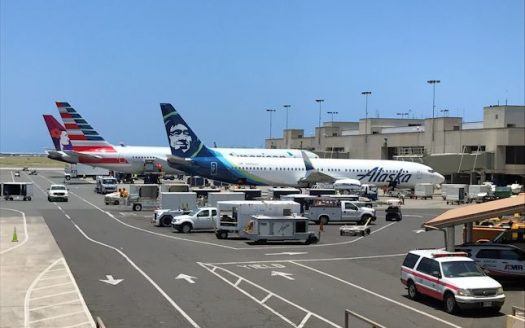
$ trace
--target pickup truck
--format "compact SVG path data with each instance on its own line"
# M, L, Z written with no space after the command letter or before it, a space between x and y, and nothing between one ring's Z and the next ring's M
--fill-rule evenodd
M212 230L215 228L218 217L218 211L216 207L206 207L193 211L186 215L175 216L172 221L171 224L174 230L180 232L185 233L189 233L193 230Z
M332 200L332 201L324 199L323 201L315 202L310 206L308 211L305 211L304 216L315 222L325 224L329 222L341 222L343 221L356 222L363 225L370 217L372 222L376 220L376 213L375 209L364 206L359 206L355 202L349 201L342 201Z

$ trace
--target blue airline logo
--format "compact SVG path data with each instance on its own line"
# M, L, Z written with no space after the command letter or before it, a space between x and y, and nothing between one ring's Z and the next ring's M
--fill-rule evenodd
M376 167L371 170L363 174L357 174L359 181L378 182L387 182L404 183L408 183L413 174L403 173L403 169L401 169L396 173L388 173L383 171L385 170L381 167Z

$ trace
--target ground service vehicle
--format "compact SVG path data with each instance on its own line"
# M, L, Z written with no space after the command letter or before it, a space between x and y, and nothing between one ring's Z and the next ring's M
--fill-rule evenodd
M115 192L117 191L117 181L114 177L108 176L98 176L97 175L96 180L95 192L105 194Z
M244 231L246 225L252 216L258 215L275 216L289 216L300 213L300 204L290 201L220 201L217 206L218 206L220 218L217 220L216 235L218 239L227 239L229 234L236 233L243 238L247 237Z
M109 170L103 168L97 167L93 167L88 165L82 164L69 164L65 166L64 176L65 180L70 180L76 178L81 178L101 176L109 176Z
M308 231L308 225L309 219L301 216L271 216L257 215L252 217L244 229L246 236L257 243L265 243L268 241L291 241L304 240L305 244L317 243L319 239L313 232Z
M496 313L500 310L505 300L505 296L501 284L486 275L478 265L463 252L449 252L433 249L410 251L406 256L401 267L401 282L407 286L409 298L416 299L421 295L425 295L443 302L444 310L449 313L456 313L459 309L476 308L486 308Z
M430 183L420 183L415 185L414 193L414 197L417 199L418 197L422 199L432 199L434 190L434 185Z
M314 200L308 211L305 211L304 215L309 218L309 219L318 223L326 224L329 222L358 222L363 225L369 218L375 221L376 217L376 210L366 206L358 207L353 201L340 201L336 199L330 199L322 198L324 199Z
M241 201L245 200L245 194L241 192L211 192L213 193L208 193L208 195L206 205L209 206L213 207L217 207L217 203L221 201Z
M464 244L456 247L456 251L463 251L491 276L498 278L525 278L525 253L520 249L512 245L485 243L478 244Z
M468 192L468 184L442 184L442 198L447 201L447 204L452 203L464 203L466 200Z
M118 192L110 194L105 196L105 205L118 205L131 206L133 211L141 211L144 207L149 209L156 208L159 204L159 186L156 184L134 184L130 186L129 194L127 195Z
M62 201L67 202L68 200L68 190L65 185L53 184L47 190L47 198L50 202L59 200Z
M402 216L401 209L400 210L399 206L391 205L390 206L389 205L385 211L386 213L385 220L388 221L393 221L393 220L397 221L401 221L402 220Z
M486 185L470 185L468 191L468 202L470 203L474 202L479 203L484 202L490 200L494 198L491 187L492 186L484 184Z
M213 207L205 207L190 212L189 214L183 215L175 216L172 221L172 225L173 229L179 232L185 233L189 233L193 230L210 230L215 228L218 217L218 212L217 208Z
M33 193L33 182L3 182L1 188L2 192L2 196L3 196L5 200L15 200L20 199L24 201L30 201Z
M170 226L174 217L180 215L189 213L192 210L197 208L197 194L194 192L161 192L160 201L160 208L155 210L153 214L152 222L154 225L163 227Z

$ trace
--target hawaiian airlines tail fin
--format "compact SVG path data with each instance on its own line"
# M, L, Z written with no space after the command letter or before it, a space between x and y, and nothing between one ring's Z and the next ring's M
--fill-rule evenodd
M193 131L171 104L167 103L161 103L160 105L171 151L174 156L181 158L205 157L214 156L210 150L202 143Z
M97 131L94 130L91 125L66 102L56 102L56 104L72 145L74 151L83 152L114 152L116 151L113 146L102 138Z
M59 151L68 150L72 150L73 148L72 144L65 129L52 115L44 114L43 117L46 124L56 150Z

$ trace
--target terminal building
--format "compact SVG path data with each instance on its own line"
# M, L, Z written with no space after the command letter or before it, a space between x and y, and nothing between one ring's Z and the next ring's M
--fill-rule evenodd
M482 122L464 122L461 117L440 117L421 119L374 118L362 119L357 122L326 122L320 127L315 128L315 136L305 136L303 129L285 129L282 138L265 139L265 148L290 148L310 150L318 154L323 158L378 159L415 161L429 165L445 176L447 183L463 183L478 184L489 180L499 185L515 183L525 184L525 106L498 106L483 107L484 117Z

